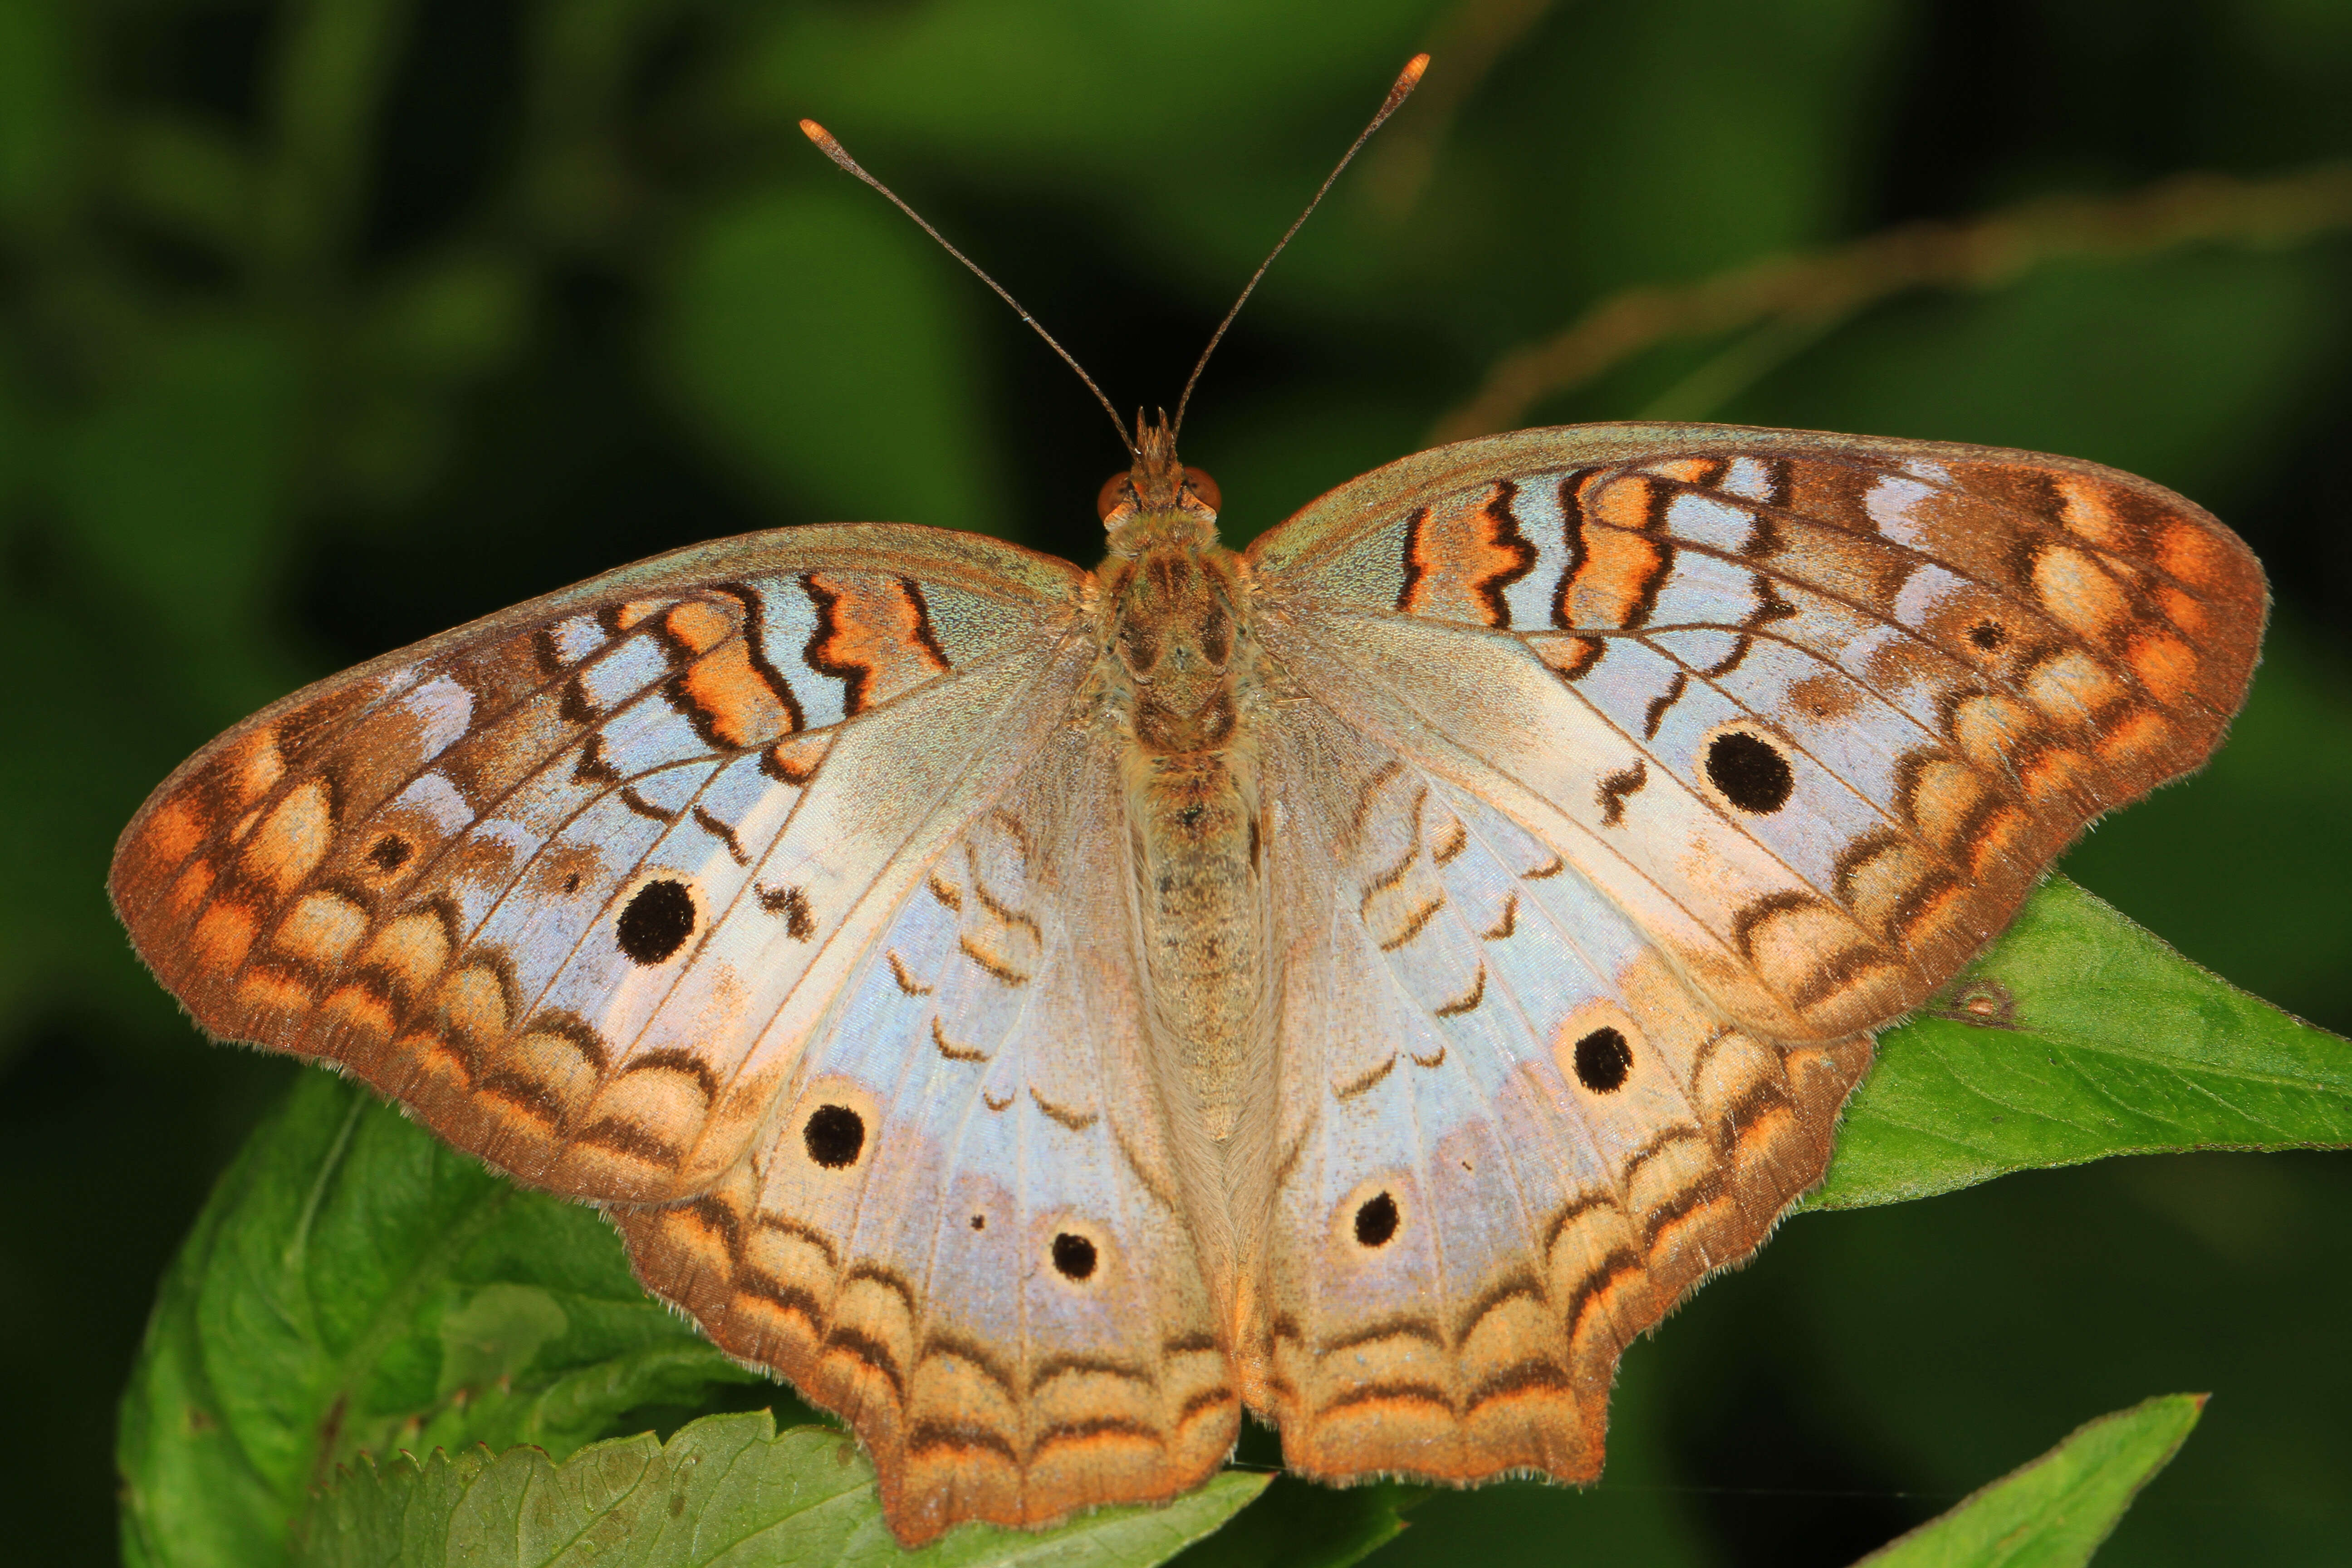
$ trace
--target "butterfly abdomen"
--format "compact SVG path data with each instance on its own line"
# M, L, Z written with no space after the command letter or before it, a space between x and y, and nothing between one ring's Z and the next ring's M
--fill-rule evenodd
M1245 597L1231 557L1181 518L1171 518L1170 536L1114 566L1106 597L1112 616L1106 638L1129 733L1126 789L1144 957L1154 1004L1154 1023L1178 1069L1170 1087L1185 1103L1201 1131L1220 1143L1232 1138L1249 1094L1249 1065L1265 1009L1267 939L1260 873L1256 739L1247 714L1254 687Z

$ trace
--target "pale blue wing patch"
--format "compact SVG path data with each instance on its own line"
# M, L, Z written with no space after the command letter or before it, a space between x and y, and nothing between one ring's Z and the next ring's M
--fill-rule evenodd
M1081 733L1048 741L1021 781L941 847L866 944L837 1002L800 1054L772 1129L741 1173L695 1205L623 1219L644 1276L690 1309L731 1352L776 1368L856 1426L903 1506L1011 1520L1043 1519L1112 1497L1165 1495L1196 1480L1229 1447L1240 1409L1220 1326L1201 1277L1141 1046L1142 1007L1129 956L1116 762Z

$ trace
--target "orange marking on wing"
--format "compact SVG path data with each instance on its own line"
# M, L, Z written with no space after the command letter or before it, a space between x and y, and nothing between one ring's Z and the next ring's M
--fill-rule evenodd
M389 1054L397 1058L416 1064L416 1080L404 1094L413 1104L430 1086L445 1092L467 1092L476 1084L472 1065L460 1047L445 1034L433 1029L412 1029L396 1039Z
M1801 1124L1795 1110L1785 1104L1771 1104L1738 1131L1734 1144L1733 1160L1743 1168L1755 1161L1778 1158L1770 1147L1790 1134L1801 1132Z
M1983 692L1968 696L1955 708L1950 723L1951 736L1969 761L1986 768L1999 768L2006 763L2011 746L2021 738L2034 733L2042 727L2039 719L2023 705L2000 693Z
M817 769L834 742L835 731L828 729L793 735L771 747L762 761L762 770L772 777L796 787L804 786L814 777Z
M1617 630L1636 624L1644 615L1668 563L1667 548L1659 541L1644 533L1597 528L1585 531L1586 554L1569 587L1565 605L1571 626Z
M738 1289L728 1301L730 1317L754 1321L754 1334L795 1342L790 1345L776 1344L771 1352L758 1358L772 1365L797 1364L814 1352L821 1326L813 1306L806 1305L798 1292L780 1298L761 1291Z
M310 874L323 858L333 836L329 787L323 779L312 778L289 793L269 814L244 848L242 861L247 871L267 880L282 893L289 890Z
M418 912L402 916L389 924L368 947L365 961L383 967L413 994L437 975L448 957L447 935L440 920L431 913Z
M1932 843L1946 845L1978 806L1987 787L1973 770L1955 761L1939 759L1927 762L1919 771L1909 795L1913 819L1922 835Z
M1647 527L1651 520L1654 494L1652 483L1640 477L1617 476L1599 484L1588 487L1583 497L1586 518L1619 530L1639 531Z
M2079 650L2067 650L2036 665L2025 682L2025 695L2041 711L2063 723L2084 722L2126 694L2113 672Z
M249 803L266 794L283 776L284 765L273 738L266 730L248 736L225 761L231 785L240 805Z
M1645 1271L1625 1253L1621 1262L1601 1264L1606 1270L1601 1283L1578 1303L1569 1327L1571 1353L1580 1356L1590 1352L1591 1337L1600 1336L1605 1342L1605 1352L1613 1352L1620 1342L1614 1326L1621 1317L1638 1315L1649 1283ZM1630 1295L1633 1299L1629 1303L1622 1300Z
M484 965L473 964L455 973L442 987L439 1001L449 1025L477 1045L496 1044L506 1035L509 1024L506 996L496 975Z
M1519 1424L1509 1420L1509 1414L1532 1402L1552 1410L1575 1411L1579 1404L1574 1395L1551 1380L1562 1375L1556 1370L1544 1369L1539 1362L1532 1370L1538 1374L1521 1383L1495 1389L1477 1398L1467 1420L1481 1426L1498 1421L1507 1422L1505 1432L1494 1435L1499 1439L1513 1434L1510 1428ZM1547 1436L1538 1426L1533 1436L1539 1444ZM1484 1466L1473 1467L1483 1471Z
M310 986L295 973L274 965L259 964L248 970L237 984L237 997L241 1005L255 1011L294 1013L307 1011L314 999Z
M845 682L844 712L854 715L943 673L949 667L929 628L928 616L910 585L895 579L812 574L803 579L819 612L819 631L805 653L812 668Z
M241 963L249 950L257 924L252 912L237 902L224 900L214 904L198 921L189 939L192 947L209 968L218 971L232 970Z
M2078 635L2091 640L2102 640L2115 625L2131 615L2129 603L2120 585L2084 552L2063 546L2042 551L2035 559L2032 572L2033 586L2042 603L2056 618Z
M1564 636L1532 636L1526 640L1539 659L1565 679L1576 680L1590 671L1605 651L1606 642L1602 638L1568 635Z
M678 677L677 691L693 709L703 732L716 743L740 751L763 745L792 729L792 716L753 665L747 646L739 639L700 658Z
M1719 1226L1737 1222L1738 1217L1736 1195L1727 1189L1707 1199L1661 1226L1652 1241L1650 1258L1659 1261L1675 1258L1685 1245L1696 1245L1704 1255L1707 1232Z
M2054 796L2070 795L2085 777L2086 758L2068 748L2052 747L2038 753L2021 771L2021 781L2030 798L2038 803L2049 801Z
M2060 501L2059 519L2072 532L2105 549L2120 552L2137 548L2137 542L2121 516L2114 508L2106 487L2076 476L2053 473L2049 476Z
M343 1029L373 1044L387 1039L398 1020L387 1002L366 988L355 985L344 985L330 995L320 1008L320 1026L329 1035Z
M2194 587L2213 588L2223 585L2231 575L2230 554L2215 537L2194 524L2179 523L2168 530L2157 545L2157 563L2165 573Z
M2150 709L2139 709L2120 721L2099 742L2096 749L2102 758L2110 762L2127 761L2144 752L2162 746L2169 739L2169 725L2161 714Z
M1719 467L1718 459L1703 457L1691 457L1646 464L1645 472L1685 484L1696 485L1706 483Z
M1391 1422L1420 1424L1441 1429L1454 1425L1454 1409L1439 1389L1407 1384L1384 1387L1378 1385L1343 1394L1344 1404L1328 1404L1313 1416L1318 1426L1337 1423L1384 1425Z
M2126 654L2128 663L2143 683L2159 701L2177 707L2194 689L2200 670L2196 653L2180 639L2159 633L2142 636L2132 642Z
M688 600L674 605L664 617L664 628L672 637L694 655L705 654L735 633L735 621L713 604L702 599Z
M150 816L142 835L142 847L165 868L177 866L190 856L205 837L206 829L205 822L185 799L173 799L162 805Z
M1849 866L1841 858L1843 874L1839 889L1844 902L1866 928L1883 931L1891 926L1904 901L1927 872L1921 858L1908 842L1891 838L1874 852Z
M613 606L610 612L610 620L614 630L621 632L628 631L660 611L664 606L659 601L634 600Z
M343 958L364 932L367 914L359 905L341 895L324 890L307 893L280 924L272 937L272 947L313 965L324 967Z
M1115 1450L1140 1451L1141 1455L1156 1456L1163 1444L1157 1436L1123 1426L1084 1427L1047 1433L1032 1450L1033 1465L1049 1455L1057 1456L1074 1449L1094 1462L1117 1462L1109 1457Z
M1401 612L1490 626L1508 626L1509 611L1502 592L1530 571L1538 556L1536 548L1521 536L1507 508L1511 488L1497 483L1477 495L1426 510L1409 525L1406 537L1405 582L1397 604Z
M2156 589L2153 596L2168 619L2179 629L2192 637L2204 637L2210 633L2211 623L2210 615L2202 603L2179 588L2166 584Z
M168 904L173 913L184 918L194 911L210 893L216 879L215 868L208 860L200 858L191 862L174 881L167 896Z
M1970 848L1969 862L1971 872L1981 877L1988 868L2009 857L2019 841L2032 830L2032 818L2016 807L2004 805L1994 813L1979 826L1975 843ZM1935 919L1941 920L1940 910L1946 900L1961 897L1966 890L1955 888L1931 902ZM1931 917L1924 912L1911 922L1916 927Z

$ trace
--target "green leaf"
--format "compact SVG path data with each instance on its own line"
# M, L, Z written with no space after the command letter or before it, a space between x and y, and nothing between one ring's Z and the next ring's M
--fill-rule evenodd
M1167 1506L1102 1509L1044 1533L966 1526L913 1554L899 1551L884 1524L871 1466L846 1435L826 1427L775 1430L767 1412L712 1416L686 1426L666 1444L646 1434L593 1445L559 1464L536 1448L515 1448L493 1457L485 1447L361 1465L329 1486L305 1526L296 1560L307 1568L520 1568L594 1562L602 1568L676 1568L722 1562L735 1568L791 1563L908 1563L918 1568L1046 1563L1076 1568L1149 1568L1217 1529L1265 1489L1268 1477L1229 1471Z
M2305 1024L2200 969L2073 882L2054 875L2036 891L2010 931L1910 1023L1881 1037L1879 1064L1848 1105L1834 1160L1809 1208L1851 1208L1933 1195L2021 1170L2074 1164L2115 1154L2214 1149L2272 1150L2352 1145L2352 1042Z
M133 1564L258 1565L284 1561L289 1528L316 1485L358 1454L531 1442L560 1458L648 1406L696 1406L722 1384L758 1383L635 1285L617 1239L594 1210L516 1187L446 1146L354 1083L310 1072L255 1136L217 1188L166 1279L123 1405L118 1440L125 1558Z
M2144 1486L2173 1458L2201 1415L2206 1395L2161 1395L2082 1426L2053 1450L1974 1493L1956 1507L1861 1561L1881 1568L2068 1568L2087 1563Z

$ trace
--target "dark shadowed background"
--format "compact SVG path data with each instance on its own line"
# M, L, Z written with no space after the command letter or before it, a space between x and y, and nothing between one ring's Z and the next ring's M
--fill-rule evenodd
M1092 561L1095 489L1122 460L1098 408L1007 310L793 129L816 115L1047 321L1122 405L1171 401L1206 331L1416 47L1438 51L1428 82L1282 260L1202 384L1185 452L1219 479L1235 545L1342 479L1422 446L1504 358L1605 307L1624 330L1572 385L1536 377L1510 424L1661 415L2021 445L2118 464L2185 491L2241 530L2270 566L2278 603L2266 660L2231 743L2207 773L2100 827L2066 869L2196 959L2318 1024L2352 1029L2352 37L2342 0L1362 0L1335 5L1079 0L0 0L0 1555L58 1563L113 1557L111 1416L159 1273L215 1173L295 1067L204 1044L131 956L100 890L112 837L155 781L216 730L308 679L582 577L689 541L806 520L884 518L983 530ZM1841 1564L2105 1412L2163 1390L2211 1390L2206 1421L2101 1558L2117 1565L2336 1561L2352 1537L2352 1159L2309 1154L2123 1160L1874 1212L1802 1218L1626 1358L1606 1480L1580 1496L1523 1484L1424 1503L1381 1562ZM1931 227L1840 254L1900 224L2010 214L2005 228Z

